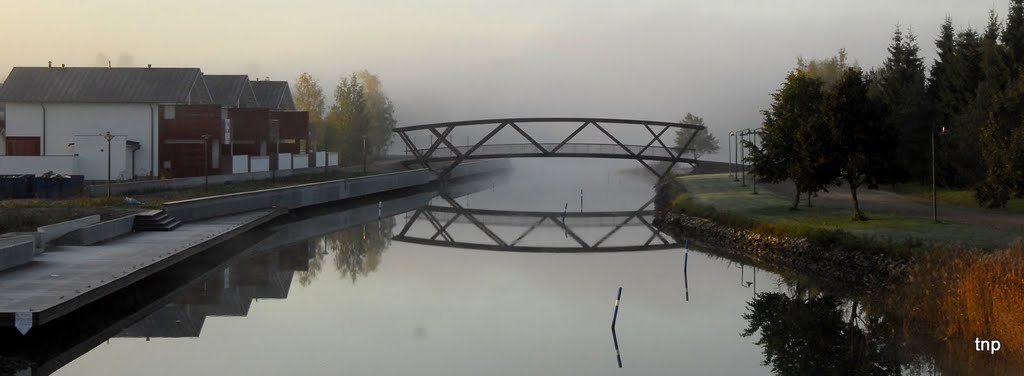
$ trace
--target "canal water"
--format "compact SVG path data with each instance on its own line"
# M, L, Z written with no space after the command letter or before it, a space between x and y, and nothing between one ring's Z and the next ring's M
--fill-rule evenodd
M23 349L19 356L33 359L22 372L65 375L338 375L524 375L659 375L668 374L735 375L805 374L814 370L848 370L850 374L931 374L935 367L912 366L877 342L878 333L887 331L852 301L827 297L811 287L756 267L684 247L686 239L664 241L647 226L651 216L632 218L617 230L624 217L585 219L585 213L628 212L652 208L653 180L629 163L516 162L514 171L503 177L490 177L457 197L418 194L377 204L368 202L350 211L366 218L341 217L327 209L291 219L293 233L314 232L320 225L353 225L309 238L282 239L271 234L243 247L265 249L244 254L228 248L212 268L190 267L193 275L152 301L131 302L131 309L99 309L89 335L37 352ZM613 231L602 244L608 247L659 246L657 250L625 252L547 253L522 252L510 245L567 250L600 241ZM536 223L514 212L564 212L564 220ZM492 210L489 215L456 216L443 208ZM503 241L506 249L473 249L472 244L495 244L492 234ZM614 334L611 329L616 295L622 288ZM433 240L437 245L418 244L415 239Z

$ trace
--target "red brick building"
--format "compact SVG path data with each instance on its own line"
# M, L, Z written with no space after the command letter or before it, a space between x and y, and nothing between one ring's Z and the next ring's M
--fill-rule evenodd
M287 81L262 81L258 80L250 82L261 107L271 109L271 145L267 146L271 149L279 147L280 153L306 153L309 137L309 117L306 111L297 111ZM276 128L279 143L274 143L274 128Z

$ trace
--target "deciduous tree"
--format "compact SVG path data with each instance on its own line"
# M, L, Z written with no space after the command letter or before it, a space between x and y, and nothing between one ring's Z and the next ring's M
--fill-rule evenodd
M837 156L833 151L834 142L822 112L824 97L822 81L809 76L806 72L795 70L789 74L786 81L774 95L770 110L764 112L764 121L760 146L744 140L744 146L751 150L747 161L753 164L752 172L760 182L775 183L789 179L794 182L796 190L792 209L796 210L799 204L800 194L804 192L811 194L825 189L839 178L839 168Z
M299 111L307 111L309 114L309 120L313 130L313 142L317 148L322 150L326 147L324 135L325 131L324 115L325 109L325 100L323 91L319 81L312 77L309 73L303 72L296 80L294 91L294 99L296 107Z
M720 149L719 140L706 129L698 132L689 145L689 151L692 155L694 159L700 159L703 155L717 153ZM689 129L680 129L676 131L675 143L679 147L684 146L691 136L693 131ZM703 118L692 114L688 112L680 122L683 124L698 125L705 125Z
M859 68L848 68L827 94L823 110L834 140L835 147L832 152L840 159L840 173L842 181L846 183L850 189L853 206L853 220L866 220L859 206L857 191L862 185L874 186L883 183L892 182L896 177L892 165L897 146L894 131L884 123L884 112L881 105L868 96L869 83Z

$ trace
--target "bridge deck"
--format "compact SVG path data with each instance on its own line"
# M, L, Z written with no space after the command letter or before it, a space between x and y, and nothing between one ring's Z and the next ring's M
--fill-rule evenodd
M672 162L670 161L680 161L686 163L697 163L699 160L688 158L676 158L667 150L663 148L648 147L644 145L623 145L633 153L632 155L620 146L613 144L579 143L568 143L563 145L555 151L546 154L540 151L535 145L527 143L525 144L505 144L481 145L470 155L464 158L468 160L501 157L567 157L590 158L637 159ZM431 162L454 160L459 157L449 148L436 148L427 160ZM559 143L538 143L549 151L558 147ZM454 146L464 156L473 146ZM415 153L426 154L428 149L406 150L407 153ZM670 148L671 152L678 153L681 148Z

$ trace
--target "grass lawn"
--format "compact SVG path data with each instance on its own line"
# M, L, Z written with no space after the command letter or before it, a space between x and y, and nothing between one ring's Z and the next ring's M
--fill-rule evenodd
M937 188L937 198L939 202L972 207L979 207L975 199L973 190L969 189L958 190L954 189ZM928 200L932 199L931 185L911 184L898 184L893 192L910 196ZM1024 199L1011 199L1007 204L1007 211L1019 213L1024 213Z
M871 240L895 244L934 243L953 244L957 243L985 248L994 248L1004 246L1021 236L1020 232L998 229L990 226L953 223L933 224L929 219L904 217L890 214L867 212L868 221L852 221L850 208L817 206L809 208L803 206L797 211L790 210L791 198L760 190L758 195L752 194L749 187L742 187L726 174L678 176L687 191L675 199L674 204L686 211L699 216L707 217L764 232L792 236L807 236L818 230L841 230Z

